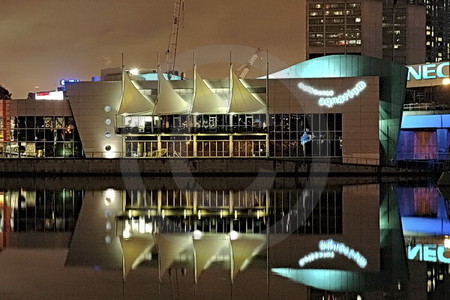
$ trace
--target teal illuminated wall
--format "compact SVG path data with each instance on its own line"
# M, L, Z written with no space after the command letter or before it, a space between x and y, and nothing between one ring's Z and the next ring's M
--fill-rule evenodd
M381 160L392 165L395 161L396 147L398 139L406 88L407 68L403 65L372 57L349 55L332 55L317 58L300 63L270 75L269 78L325 78L348 77L377 76L380 78L379 124L380 156Z

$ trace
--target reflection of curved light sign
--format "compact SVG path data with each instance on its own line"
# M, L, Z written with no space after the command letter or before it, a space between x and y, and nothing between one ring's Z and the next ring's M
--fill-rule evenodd
M335 242L332 238L327 240L321 240L319 243L319 247L320 251L312 252L306 255L299 260L299 264L302 268L306 264L311 262L315 260L321 259L334 258L336 254L340 254L356 262L360 268L365 268L367 265L367 259L357 251L349 247L343 243Z
M326 251L317 251L315 252L311 252L307 255L303 257L299 260L299 264L301 268L302 267L306 264L319 259L326 259L330 258L331 259L335 257L335 253L334 252Z
M298 85L299 88L304 91L310 94L318 96L332 96L334 95L334 91L332 90L318 90L301 82Z
M338 96L330 98L320 98L317 103L321 106L326 106L330 108L338 104L342 104L357 96L365 89L367 85L365 82L361 81L355 85L355 87Z

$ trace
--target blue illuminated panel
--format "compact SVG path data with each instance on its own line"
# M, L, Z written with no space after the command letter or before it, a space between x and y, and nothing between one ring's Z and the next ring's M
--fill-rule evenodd
M444 115L418 115L416 116L403 116L401 125L401 129L406 129L427 128L442 128L442 116Z

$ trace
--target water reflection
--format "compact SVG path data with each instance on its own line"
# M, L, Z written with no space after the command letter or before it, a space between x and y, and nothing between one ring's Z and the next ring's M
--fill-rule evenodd
M145 181L139 185L125 184L128 188L112 185L110 180L89 188L40 189L31 185L23 189L4 190L1 194L3 246L10 245L0 256L0 264L3 256L23 248L66 248L65 271L69 277L78 270L92 270L107 290L95 291L94 284L81 278L75 279L85 284L85 295L113 298L123 297L128 299L152 298L169 299L245 299L252 298L275 299L281 298L314 299L329 297L336 299L377 299L381 298L426 299L431 295L438 295L448 279L449 267L445 264L448 214L448 199L435 186L427 184L393 183L370 179L350 179L347 185L339 179L276 179L272 186L245 186L246 179L239 180L218 178L215 183L207 179L203 185L180 187L170 179L157 182ZM66 288L68 297L75 287ZM61 277L60 281L75 280Z

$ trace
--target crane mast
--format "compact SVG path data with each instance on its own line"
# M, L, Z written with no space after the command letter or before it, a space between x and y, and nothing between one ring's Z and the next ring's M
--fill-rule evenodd
M239 76L239 78L245 78L245 77L259 56L262 49L260 48L258 48L251 57L246 64L243 65L238 68L237 71L243 70L242 71Z
M166 63L167 61L167 72L169 77L175 73L175 68L176 56L178 41L180 26L183 17L184 5L184 0L175 0L173 14L172 26L171 31L169 38L168 48L166 52L167 58Z

